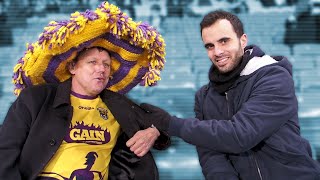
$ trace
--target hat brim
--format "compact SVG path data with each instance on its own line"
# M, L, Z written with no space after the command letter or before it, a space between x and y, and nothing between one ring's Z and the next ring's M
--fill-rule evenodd
M145 86L153 86L160 78L160 71L163 69L165 60L165 44L163 39L156 29L146 23L135 22L124 13L121 12L119 8L107 2L103 2L95 11L77 12L71 15L70 20L57 22L53 21L48 24L44 29L37 42L29 45L25 54L18 62L14 69L13 83L15 84L15 89L14 93L18 95L22 89L28 86L47 83L57 83L62 82L71 77L71 75L66 68L66 64L74 59L78 53L85 48L96 46L102 47L108 50L112 59L111 70L113 78L109 80L106 88L119 93L124 94L128 92L139 83Z

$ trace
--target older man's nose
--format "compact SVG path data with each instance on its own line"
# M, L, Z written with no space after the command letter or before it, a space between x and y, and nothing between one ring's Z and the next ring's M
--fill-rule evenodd
M97 64L96 67L97 68L99 72L102 71L104 72L106 69L105 65L102 63L101 64Z

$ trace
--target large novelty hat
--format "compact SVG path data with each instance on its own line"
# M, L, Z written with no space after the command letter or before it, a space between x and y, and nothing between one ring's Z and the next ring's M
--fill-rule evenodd
M76 12L72 14L69 20L61 21L52 21L46 26L36 42L31 44L27 44L27 49L24 55L18 62L14 69L13 82L15 86L14 94L19 95L20 91L26 87L33 85L48 83L58 83L66 80L72 76L66 68L66 64L76 57L77 53L83 49L95 46L103 47L109 51L112 59L111 70L113 78L109 80L106 88L122 94L126 93L139 83L145 86L153 86L160 78L160 72L164 66L165 58L165 44L163 39L156 29L145 23L135 22L124 13L120 11L118 7L107 2L103 2L95 11L89 10L82 12Z

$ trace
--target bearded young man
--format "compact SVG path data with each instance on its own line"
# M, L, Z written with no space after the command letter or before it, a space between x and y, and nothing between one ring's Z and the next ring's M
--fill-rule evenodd
M272 57L266 54L257 46L247 46L247 36L244 32L242 23L236 15L222 11L215 11L206 15L200 24L202 39L208 55L212 63L209 73L209 83L197 91L195 98L195 110L196 118L182 119L172 116L160 108L147 104L140 105L154 116L149 120L159 129L168 131L169 135L179 137L187 142L196 146L202 171L206 179L237 179L252 180L315 179L320 179L320 169L318 163L312 159L310 145L308 141L301 137L298 119L298 105L292 75L292 66L286 57ZM131 139L126 144L131 146ZM136 150L133 145L130 150ZM134 135L132 142L136 140Z

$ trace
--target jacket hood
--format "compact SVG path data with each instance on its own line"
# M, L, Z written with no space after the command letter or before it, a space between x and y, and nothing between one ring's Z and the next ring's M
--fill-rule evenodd
M244 76L249 75L261 68L269 65L273 65L280 66L284 68L292 75L292 66L288 59L286 57L282 56L278 56L262 55L264 56L260 57L255 56L251 58L245 67L240 74L240 76Z

